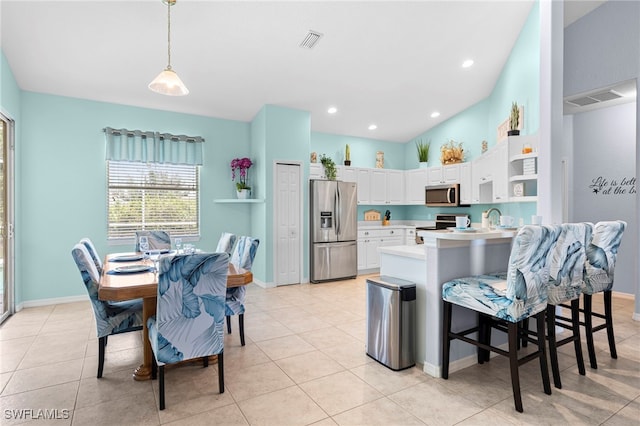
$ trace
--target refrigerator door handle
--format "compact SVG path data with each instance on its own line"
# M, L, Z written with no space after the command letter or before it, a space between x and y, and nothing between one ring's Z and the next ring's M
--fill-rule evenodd
M335 212L334 210L334 215L336 219L336 225L335 229L337 235L340 235L341 231L341 219L340 215L341 207L341 200L339 187L337 185L336 189L335 202L334 206Z

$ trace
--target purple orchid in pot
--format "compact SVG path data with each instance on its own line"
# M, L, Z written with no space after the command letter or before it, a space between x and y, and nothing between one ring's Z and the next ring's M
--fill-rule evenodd
M247 183L248 181L248 170L253 164L250 159L245 157L246 158L236 158L231 161L232 180L236 181L236 177L238 177L238 181L236 183L237 197L240 199L244 199L249 198L249 195L251 188Z

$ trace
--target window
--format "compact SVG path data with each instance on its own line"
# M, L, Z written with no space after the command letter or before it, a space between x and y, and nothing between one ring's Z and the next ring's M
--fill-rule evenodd
M158 229L168 231L171 236L199 236L199 181L198 166L120 161L107 161L108 177L108 239L134 238L135 230L151 230Z

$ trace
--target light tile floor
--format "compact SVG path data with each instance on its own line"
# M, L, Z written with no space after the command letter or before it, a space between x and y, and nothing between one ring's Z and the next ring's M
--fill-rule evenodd
M217 392L217 367L186 366L166 372L167 410L157 410L157 382L135 382L130 375L142 358L140 332L109 337L103 379L97 380L97 344L93 314L88 302L24 309L0 326L0 424L18 424L14 410L31 409L34 416L46 410L65 418L49 421L33 420L36 424L111 425L144 424L201 425L315 425L584 424L627 425L640 423L640 323L632 320L633 300L614 296L618 360L610 359L605 331L596 334L599 368L579 377L571 345L562 346L560 358L564 388L548 396L543 393L536 361L521 367L524 414L514 412L507 360L500 356L487 363L451 373L449 380L435 379L414 368L395 373L365 355L366 275L354 280L264 289L250 285L245 320L247 344L241 348L237 331L237 318L233 318L234 331L225 340L225 394Z

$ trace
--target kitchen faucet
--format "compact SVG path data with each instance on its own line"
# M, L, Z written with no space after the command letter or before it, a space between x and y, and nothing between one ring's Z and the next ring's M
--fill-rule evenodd
M502 215L500 210L496 208L491 208L486 211L482 212L482 226L483 228L487 228L491 229L496 227L495 226L499 221L500 216ZM497 212L498 216L498 220L495 222L491 222L489 219L492 212Z

